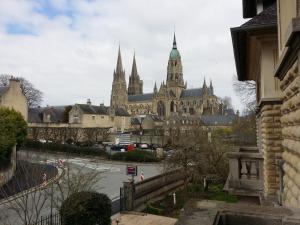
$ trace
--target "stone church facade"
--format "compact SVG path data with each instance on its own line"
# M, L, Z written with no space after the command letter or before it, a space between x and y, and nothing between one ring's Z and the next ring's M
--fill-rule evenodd
M137 70L136 60L134 54L132 69L129 79L128 90L126 87L125 73L122 66L122 62L120 48L118 54L117 65L114 72L111 96L111 108L125 108L132 116L137 115L155 114L163 118L167 118L173 115L177 115L198 116L205 115L222 114L224 106L222 102L218 97L214 95L214 90L211 80L209 85L207 85L205 79L201 88L187 89L187 83L183 77L183 70L181 56L177 48L176 38L174 33L173 45L169 57L167 68L167 75L166 82L163 81L158 87L155 83L152 93L143 93L143 81L141 80Z

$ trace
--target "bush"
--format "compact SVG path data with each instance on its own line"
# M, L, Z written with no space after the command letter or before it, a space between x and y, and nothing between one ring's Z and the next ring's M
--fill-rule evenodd
M21 114L13 109L4 108L0 108L0 164L4 165L9 164L10 160L11 152L12 148L16 143L18 147L19 146L22 145L26 137L27 133L27 124Z
M151 202L148 202L147 204L146 211L147 213L157 215L162 215L164 214L164 210L160 208L158 208L154 206L153 206Z
M71 153L82 155L86 155L101 156L107 157L107 155L106 151L98 148L88 147L81 147L72 145L56 143L52 142L42 143L38 141L28 140L27 140L25 144L25 146L26 148L42 150L43 151L49 151Z
M112 155L111 159L116 160L128 161L141 162L157 162L159 161L157 157L152 153L146 151L140 150L133 150L135 151L123 152L117 153L113 155Z
M78 192L69 196L62 204L60 211L62 225L111 225L111 201L106 195L94 192Z

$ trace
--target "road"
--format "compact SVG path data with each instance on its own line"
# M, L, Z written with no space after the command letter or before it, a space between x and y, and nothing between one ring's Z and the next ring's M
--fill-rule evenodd
M77 176L88 176L88 175L96 172L100 172L100 179L96 180L95 187L96 191L106 194L110 199L115 200L114 205L115 209L118 204L118 200L120 189L123 185L123 181L127 181L131 178L126 175L126 163L99 159L95 158L74 157L63 154L48 154L36 152L19 151L18 155L19 159L26 160L33 162L52 164L57 163L58 159L60 159L65 162L63 163L70 169L70 173L75 174L81 174ZM161 165L157 164L144 164L138 163L138 175L143 171L145 178L148 178L159 174L163 171ZM13 224L17 225L21 222L19 220L16 216L14 211L8 210L8 206L0 205L0 225L5 225L1 223L2 219L6 216L13 219ZM43 215L48 215L50 211L49 202L45 205L49 205L43 210ZM139 176L137 176L135 181L139 181Z

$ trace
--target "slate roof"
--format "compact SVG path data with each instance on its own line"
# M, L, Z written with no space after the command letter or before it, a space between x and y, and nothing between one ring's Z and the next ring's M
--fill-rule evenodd
M130 115L125 109L121 108L116 108L115 111L115 115L118 116L124 116L129 117Z
M100 106L85 104L75 104L84 112L82 113L89 114L95 114L104 115L108 115L109 111L109 108L105 106Z
M234 53L236 68L239 81L243 81L249 79L251 79L247 73L247 65L248 61L247 60L247 44L250 34L251 36L251 31L261 31L267 34L277 34L277 6L275 2L274 4L267 8L259 14L254 17L239 27L231 28L231 33Z
M28 113L28 122L31 123L42 123L43 121L43 114L50 115L50 118L51 122L56 123L62 122L63 120L63 113L65 109L66 106L52 106L50 107L43 107L33 108L29 108Z
M245 27L253 27L269 25L276 25L277 23L277 5L275 2L274 4L267 8L263 11L248 21L239 27L247 28Z
M148 101L152 100L153 96L153 93L147 93L145 94L133 95L129 95L128 97L128 101L131 102L144 101Z
M215 125L222 126L227 126L232 125L236 117L235 115L204 115L199 119L201 119L204 124L204 125L209 126L217 126Z
M131 120L131 125L141 125L141 123L139 119L135 117L132 117Z
M42 123L43 121L42 122L43 116L43 112L44 108L29 108L28 111L28 122L31 123Z
M196 88L192 89L189 89L183 90L180 97L182 98L195 97L201 97L203 94L203 89L201 88ZM213 95L212 91L210 91L212 90L208 88L208 93L209 95Z
M65 109L66 106L50 106L52 107L47 107L44 111L45 114L48 115L50 114L50 118L51 122L56 123L62 122L63 120L63 113Z
M7 86L1 86L0 89L0 96L1 96L10 88Z

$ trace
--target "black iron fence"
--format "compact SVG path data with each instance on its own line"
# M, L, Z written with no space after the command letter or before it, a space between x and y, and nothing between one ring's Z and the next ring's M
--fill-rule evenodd
M50 215L45 217L41 217L41 219L36 223L31 225L61 225L61 222L59 213L56 214Z

